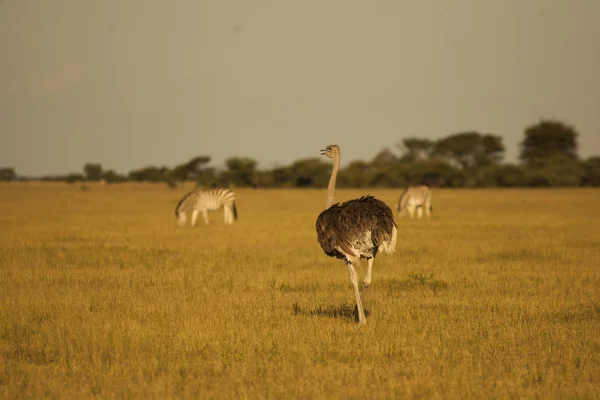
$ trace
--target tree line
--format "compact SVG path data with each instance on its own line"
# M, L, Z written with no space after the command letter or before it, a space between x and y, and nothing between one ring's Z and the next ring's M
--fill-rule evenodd
M359 160L353 161L339 171L337 183L339 187L402 187L412 184L423 183L437 187L549 187L600 186L600 156L595 156L582 160L578 154L578 133L573 126L557 120L543 120L525 128L518 163L504 163L505 147L501 136L473 131L460 132L435 140L412 137L402 139L396 146L395 151L385 147L370 161ZM108 183L128 182L164 182L174 188L181 182L194 181L201 186L272 187L276 188L295 187L327 187L332 164L318 157L300 159L288 165L269 169L259 169L257 161L247 157L231 157L226 160L224 168L210 166L210 156L198 156L172 168L149 166L130 171L126 176L110 169L105 171L100 163L86 163L81 171L62 176L46 176L41 179L71 182L90 181L104 181ZM8 181L20 179L12 168L0 168L0 180Z

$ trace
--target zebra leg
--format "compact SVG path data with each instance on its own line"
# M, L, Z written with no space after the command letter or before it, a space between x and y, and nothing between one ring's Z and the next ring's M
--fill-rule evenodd
M195 225L199 211L195 209L192 213L191 223L192 227L195 226Z
M430 203L429 201L425 203L425 213L428 219L429 218L431 217L431 201Z
M407 206L407 210L409 214L411 219L414 217L415 206L413 204L409 203Z
M418 207L416 211L417 211L417 218L420 219L422 218L423 212L423 207L421 206L422 207Z
M233 224L234 220L233 207L231 204L228 207L228 212L229 224Z
M224 211L224 216L225 224L231 224L232 222L232 212L229 206L227 205L226 205L223 207Z
M356 271L354 267L351 262L347 262L347 266L349 270L350 274L350 279L354 287L355 294L356 298L359 323L361 325L366 324L366 319L363 308L361 297L358 286L358 276Z

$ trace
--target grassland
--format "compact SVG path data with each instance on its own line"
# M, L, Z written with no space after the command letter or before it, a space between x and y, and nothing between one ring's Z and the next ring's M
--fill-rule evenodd
M372 284L365 300L369 324L359 329L352 314L354 298L346 267L338 260L325 257L317 243L314 222L325 203L325 190L237 190L240 221L232 227L223 224L222 212L209 214L212 225L177 229L173 210L184 189L171 190L162 185L91 186L85 193L78 185L29 183L0 185L0 395L4 398L331 398L600 398L600 191L588 189L550 190L435 190L433 219L420 221L400 220L397 254L376 259ZM337 201L369 192L393 206L400 190L338 190Z

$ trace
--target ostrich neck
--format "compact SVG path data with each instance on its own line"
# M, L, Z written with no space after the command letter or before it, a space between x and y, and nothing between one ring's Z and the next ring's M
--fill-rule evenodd
M334 194L337 176L338 170L339 168L340 158L338 154L336 154L333 159L333 168L329 182L326 199L326 209L330 207L334 204Z

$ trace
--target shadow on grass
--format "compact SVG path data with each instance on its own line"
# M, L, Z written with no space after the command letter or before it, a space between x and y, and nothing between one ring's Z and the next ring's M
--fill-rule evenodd
M307 309L299 306L298 303L294 303L292 314L296 316L312 316L344 319L358 321L358 315L356 306L353 307L349 305L345 304L338 306L330 306L324 307L320 306L313 309ZM369 317L369 312L365 309L365 316Z
M582 304L546 313L546 318L552 322L572 324L576 323L580 324L592 320L600 320L600 304L591 298L590 304Z
M57 363L60 359L58 351L48 351L44 349L30 349L22 348L20 347L12 351L7 351L3 353L2 357L6 360L14 360L19 361L30 364L39 365L45 365L55 363Z
M430 289L435 293L441 290L444 290L448 288L448 284L443 280L434 278L434 273L426 273L421 271L408 273L408 279L383 279L378 282L378 286L385 290L387 290L392 294L396 292L416 290L422 288Z

